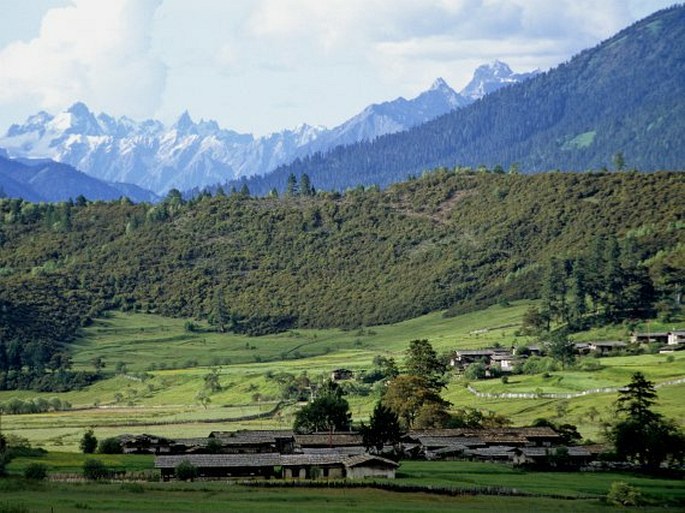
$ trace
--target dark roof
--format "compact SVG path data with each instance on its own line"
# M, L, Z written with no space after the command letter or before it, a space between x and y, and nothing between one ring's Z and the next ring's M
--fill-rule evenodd
M555 454L558 449L566 449L570 457L588 457L591 453L586 448L579 446L573 446L565 447L559 446L561 447L525 447L518 450L527 457L544 457Z
M466 453L481 457L502 457L506 458L513 457L515 448L510 446L493 446L489 447L484 447L468 450Z
M483 441L475 437L443 437L421 436L417 438L421 445L429 448L433 447L438 448L443 448L453 446L468 446L472 447L480 445L484 445Z
M259 430L257 431L247 430L245 431L225 432L215 431L210 433L209 437L219 439L225 445L239 445L260 444L273 443L278 439L289 439L293 438L293 430Z
M117 437L120 443L145 443L164 444L168 444L173 443L173 440L167 438L154 435L146 434L140 434L136 435L128 434L122 434Z
M280 465L281 455L277 453L264 453L262 454L194 454L157 456L155 459L155 468L174 468L183 461L187 461L196 467L213 468L242 467L270 467Z
M490 440L498 438L526 438L530 439L541 438L559 438L558 433L549 427L508 427L506 428L463 428L410 431L406 437L412 440L416 440L421 437L475 437L484 440Z
M432 452L437 455L442 455L458 453L463 453L469 449L469 447L462 445L452 445L443 447Z
M315 433L313 434L302 435L298 434L294 435L296 444L302 447L325 447L362 445L362 438L360 434L356 433Z
M399 464L396 462L379 456L368 454L361 454L359 455L353 456L346 458L343 462L346 467L353 467L362 466L366 465L370 463L374 463L381 466L394 468L398 468Z
M366 450L363 446L339 446L335 447L306 447L299 449L299 453L304 454L337 454L347 456L367 453Z

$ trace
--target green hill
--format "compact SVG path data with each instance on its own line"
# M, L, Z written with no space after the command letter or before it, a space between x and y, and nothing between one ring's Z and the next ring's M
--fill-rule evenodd
M42 339L51 334L65 340L78 321L107 309L137 310L178 317L211 319L217 326L252 335L295 327L355 327L395 322L446 308L456 311L485 306L498 301L537 297L543 267L550 257L576 256L586 251L597 237L611 236L632 241L640 259L656 269L682 270L684 233L682 220L685 176L677 173L542 174L531 176L441 171L384 190L353 190L342 196L322 193L317 196L292 198L202 197L189 204L174 196L155 206L128 203L31 204L16 200L0 200L0 290L4 327L22 325L21 334L30 329L19 322L29 316L41 322L36 331Z

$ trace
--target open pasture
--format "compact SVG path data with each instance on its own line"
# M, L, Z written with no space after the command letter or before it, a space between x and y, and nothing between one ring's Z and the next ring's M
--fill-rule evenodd
M74 407L69 411L19 415L3 415L3 431L27 437L35 444L50 449L78 451L78 441L86 429L93 428L98 439L125 433L149 433L172 437L206 436L211 430L290 428L297 405L281 403L281 390L275 377L281 373L304 374L317 381L343 366L356 371L371 370L375 355L393 356L400 365L411 339L427 338L439 353L497 345L505 347L528 340L516 335L522 315L532 302L518 302L508 306L497 305L485 310L447 319L438 312L398 324L351 330L299 330L263 337L250 337L210 332L204 324L195 322L190 332L186 321L145 314L113 313L89 326L71 351L76 368L91 369L93 358L101 357L110 376L82 390L59 394L28 391L0 391L0 401L58 397ZM657 383L685 376L685 356L677 352L674 356L658 355L585 359L593 371L567 370L532 376L510 376L507 384L498 379L474 381L470 384L480 392L573 393L592 388L617 387L626 384L637 369ZM464 379L453 375L443 395L457 408L472 407L488 409L511 418L516 425L525 425L540 417L576 424L586 438L601 439L601 423L612 419L616 393L597 394L570 399L513 399L476 397L466 389ZM684 383L659 389L659 411L685 423ZM352 394L348 397L354 421L367 419L379 394L371 387L362 395ZM221 389L200 400L206 374L216 368ZM625 328L602 329L601 338L625 338ZM587 332L577 338L588 338Z

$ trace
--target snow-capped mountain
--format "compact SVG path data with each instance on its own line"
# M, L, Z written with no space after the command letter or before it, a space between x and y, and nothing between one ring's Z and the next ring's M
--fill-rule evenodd
M324 152L336 146L353 143L408 129L472 102L478 97L501 86L526 78L529 74L515 75L506 64L496 62L479 68L473 80L460 96L440 78L428 90L409 100L400 97L393 101L371 105L345 123L331 129L303 124L291 130L284 130L260 138L223 129L214 121L193 121L188 112L184 112L172 126L167 127L155 119L137 122L125 117L117 119L103 113L95 115L82 103L76 103L66 110L55 115L41 112L28 118L24 124L11 126L4 138L0 138L0 148L5 148L11 157L44 158L68 164L96 178L110 182L127 182L163 194L171 188L186 190L202 187L238 178L267 173L281 165L318 151Z
M494 62L479 66L474 73L474 77L459 94L470 101L475 101L492 92L502 87L527 80L541 72L537 69L527 73L514 73L507 64L496 59Z

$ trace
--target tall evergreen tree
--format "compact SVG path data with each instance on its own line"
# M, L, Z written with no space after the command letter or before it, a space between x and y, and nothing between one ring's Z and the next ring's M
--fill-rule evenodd
M570 327L575 330L580 329L586 326L585 317L587 313L587 293L585 273L586 262L584 258L580 257L573 264L570 281L569 319Z
M543 284L543 301L545 309L553 320L560 322L568 322L567 296L568 291L567 282L567 274L565 261L559 258L554 257L549 260Z
M313 196L315 193L314 189L313 189L309 175L305 173L303 173L300 180L300 195L305 196Z
M285 196L288 197L293 197L299 195L299 190L298 186L297 179L294 173L290 173L287 179L286 183Z

